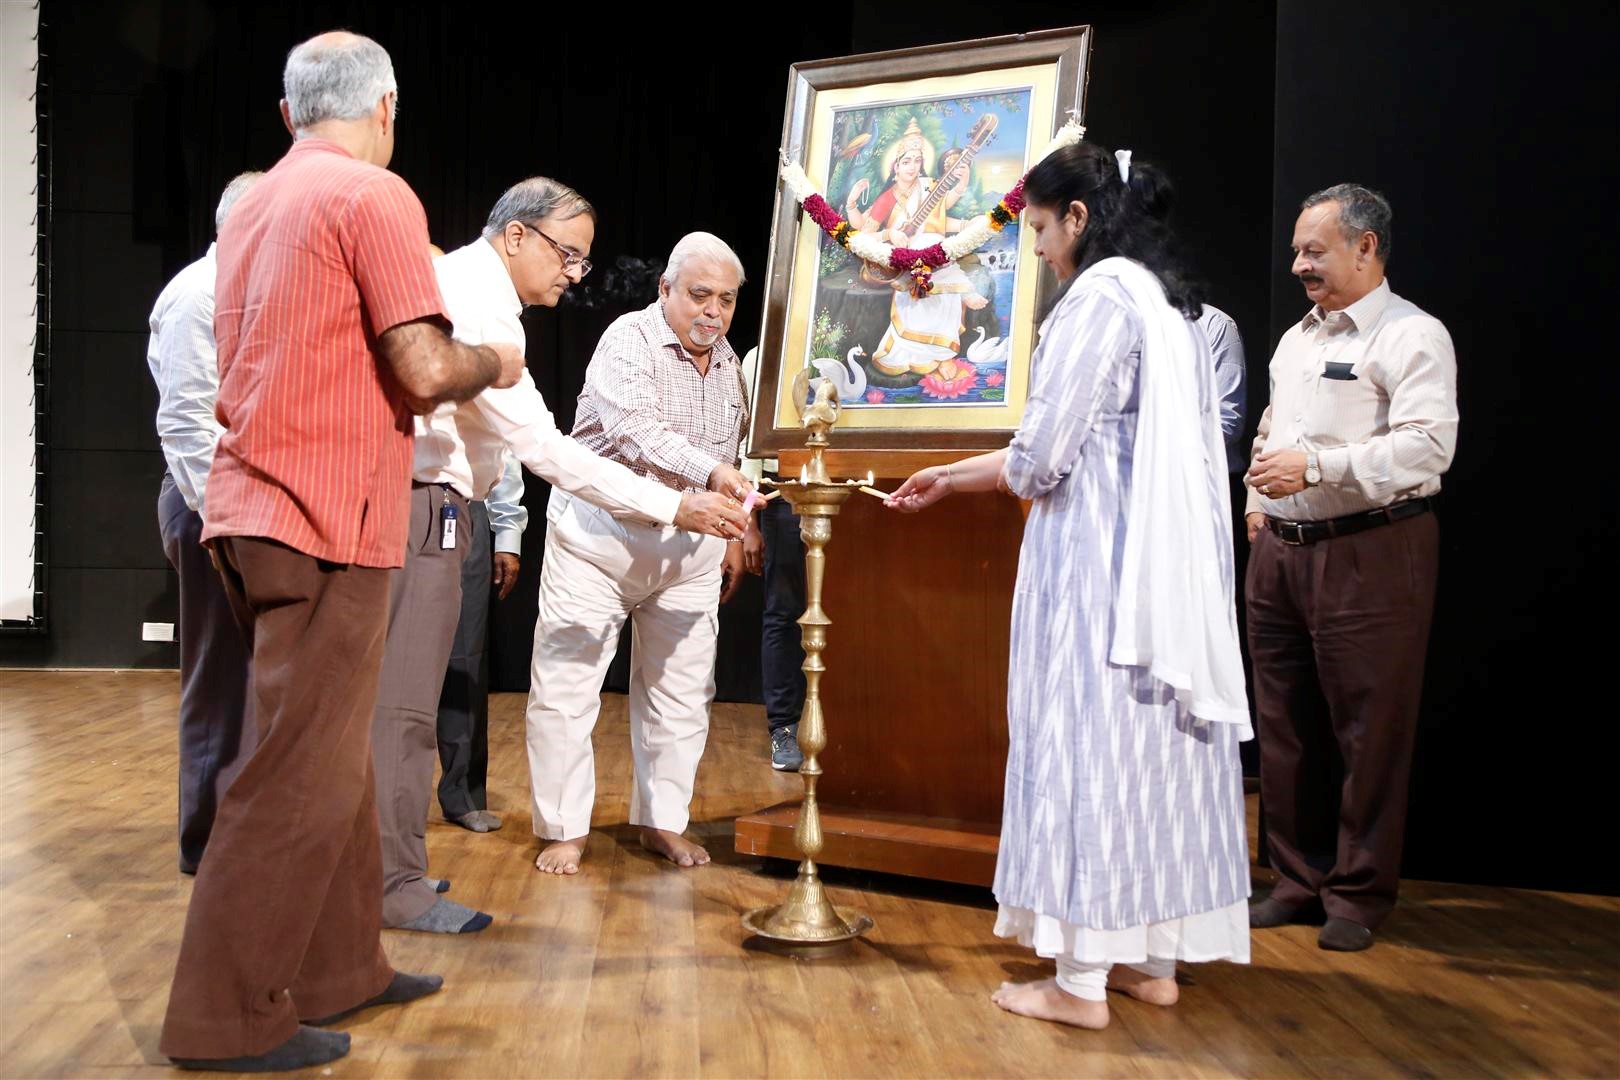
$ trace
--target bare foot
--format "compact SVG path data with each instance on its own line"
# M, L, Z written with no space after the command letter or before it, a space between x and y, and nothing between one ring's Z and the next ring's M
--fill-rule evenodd
M987 298L980 294L975 293L967 296L964 300L964 304L967 309L976 311L982 309L987 306L989 302Z
M687 840L679 833L642 826L640 830L640 843L645 849L662 855L676 865L689 868L706 864L711 860L705 849Z
M1101 1030L1107 1027L1110 1017L1107 1003L1086 1000L1067 993L1058 986L1055 977L1035 982L1016 984L1005 983L991 995L992 1001L1002 1009L1020 1015L1067 1024L1093 1030Z
M551 841L542 848L535 862L536 869L544 873L568 875L577 874L587 840L586 836L574 839Z
M1179 999L1179 987L1174 976L1156 978L1123 964L1117 964L1111 969L1107 983L1108 988L1122 992L1143 1002L1161 1006L1174 1006Z

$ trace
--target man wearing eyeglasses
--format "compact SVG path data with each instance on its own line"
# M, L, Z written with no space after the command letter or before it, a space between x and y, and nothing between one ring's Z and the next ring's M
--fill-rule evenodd
M436 933L470 933L489 925L491 917L440 895L449 883L427 877L426 825L432 796L438 703L461 609L461 567L473 538L468 526L468 501L485 499L502 474L505 450L559 490L603 509L721 538L741 537L748 519L725 494L673 491L583 447L559 430L527 369L515 386L417 417L410 536L404 568L394 572L388 633L372 734L384 871L383 926ZM520 316L524 304L551 306L589 271L596 216L590 204L569 186L536 176L512 186L495 204L481 238L434 261L439 290L457 339L471 345L505 341L522 348L527 344Z

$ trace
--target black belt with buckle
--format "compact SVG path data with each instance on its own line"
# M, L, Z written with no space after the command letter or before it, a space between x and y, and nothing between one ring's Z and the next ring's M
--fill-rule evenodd
M1342 537L1390 524L1429 512L1435 508L1432 496L1399 503L1375 510L1321 521L1293 522L1266 516L1264 523L1283 543L1294 546L1313 544L1326 539Z

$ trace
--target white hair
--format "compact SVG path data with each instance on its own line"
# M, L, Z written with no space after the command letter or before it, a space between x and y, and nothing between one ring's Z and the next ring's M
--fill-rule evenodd
M693 232L682 237L671 252L661 277L663 281L673 287L684 265L690 260L695 258L714 262L723 266L729 265L736 270L738 288L746 281L743 264L731 247L718 237L706 232Z
M235 201L257 182L265 173L258 171L248 171L235 176L226 186L217 205L215 215L216 232L222 227Z
M387 93L398 92L390 56L377 42L358 34L322 35L295 47L289 52L284 72L284 93L293 127L300 131L326 120L355 120L365 117Z

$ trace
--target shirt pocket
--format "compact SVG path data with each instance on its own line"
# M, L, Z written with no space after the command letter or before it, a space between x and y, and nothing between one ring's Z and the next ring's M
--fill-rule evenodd
M1357 363L1351 369L1356 378L1328 377L1325 370L1317 379L1305 419L1306 435L1319 446L1343 445L1362 441L1373 433L1381 413L1379 389L1364 369L1366 365ZM1342 371L1345 365L1337 364L1336 368Z

